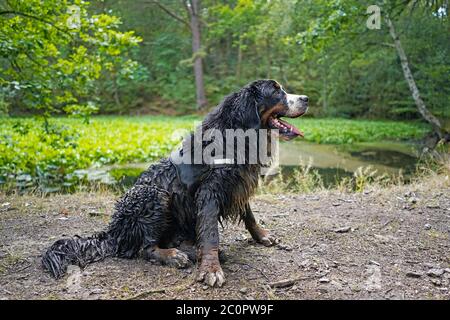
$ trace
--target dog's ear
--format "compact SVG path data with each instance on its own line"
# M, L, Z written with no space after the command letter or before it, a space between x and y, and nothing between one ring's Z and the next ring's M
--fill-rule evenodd
M261 121L258 110L256 88L252 87L247 87L241 92L240 106L242 109L242 127L249 129L259 129L261 126Z

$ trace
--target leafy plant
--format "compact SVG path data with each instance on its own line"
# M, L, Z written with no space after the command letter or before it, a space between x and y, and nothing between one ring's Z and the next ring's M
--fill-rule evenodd
M33 185L39 185L50 190L59 187L68 187L77 183L80 178L72 174L75 170L117 164L140 162L151 162L168 155L179 143L184 134L193 127L200 118L191 116L177 117L152 116L136 117L122 117L96 116L91 118L90 125L79 119L62 117L52 119L47 124L46 132L41 129L41 122L34 118L0 118L0 180L4 183L9 180L15 180L18 188L27 188ZM346 144L353 142L416 139L426 131L428 127L415 123L386 122L378 121L360 121L340 119L316 119L306 118L293 121L305 132L307 142ZM294 184L298 190L308 190L313 185L320 182L311 167L307 165L298 169L294 176L297 180Z
M114 81L119 82L132 78L139 65L128 56L132 47L136 47L142 40L131 31L126 32L118 31L122 21L117 17L103 13L99 14L89 14L89 2L80 0L47 1L35 0L7 1L0 4L0 82L0 92L9 92L8 97L0 93L0 106L4 113L5 101L13 103L14 107L39 113L46 118L53 114L62 112L86 118L98 110L95 95L99 80L111 74L120 74Z

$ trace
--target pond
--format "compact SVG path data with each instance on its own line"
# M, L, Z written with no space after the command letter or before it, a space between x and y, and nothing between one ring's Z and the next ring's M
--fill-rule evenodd
M361 167L370 167L376 171L376 175L387 174L391 176L395 176L401 174L407 179L415 170L418 159L418 153L415 145L411 144L394 142L360 143L361 144L343 145L317 144L305 142L297 142L295 143L282 143L280 147L280 159L281 171L284 175L288 175L301 164L304 165L309 165L320 174L326 186L329 186L338 183L342 178L352 176Z
M273 170L272 173L281 172L283 176L290 176L299 165L309 165L320 174L325 186L330 186L339 182L342 178L352 176L358 168L371 166L377 175L388 174L392 176L402 174L406 179L414 172L418 159L418 153L414 144L391 142L366 143L346 145L317 144L299 141L301 142L280 143L280 150L279 165L278 171ZM136 164L119 165L87 170L78 170L77 175L86 176L89 181L112 185L131 186L137 178L149 165L148 163L140 163Z

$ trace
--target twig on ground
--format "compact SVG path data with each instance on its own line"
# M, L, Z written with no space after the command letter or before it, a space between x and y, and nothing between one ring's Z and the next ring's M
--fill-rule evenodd
M156 293L166 293L166 290L168 289L163 288L159 288L157 289L153 289L146 291L140 293L131 297L126 299L127 300L134 300L140 298L142 298L149 295Z
M276 215L272 215L272 217L276 218L285 217L289 216L289 214L274 214Z
M192 285L196 282L194 279L193 281L189 281L188 283L177 286L170 288L161 288L153 289L139 293L133 296L126 299L127 300L133 300L145 297L146 296L157 293L166 293L170 291L180 291L186 289Z
M300 281L307 280L311 279L311 277L297 277L295 278L287 279L271 283L268 285L272 288L283 288L291 286Z

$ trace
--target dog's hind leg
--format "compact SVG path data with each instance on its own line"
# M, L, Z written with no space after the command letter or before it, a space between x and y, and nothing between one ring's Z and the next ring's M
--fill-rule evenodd
M156 245L155 246L149 247L144 250L144 258L147 260L154 260L162 264L178 268L185 268L191 265L191 262L188 255L182 251L175 248L171 248L167 249L161 248Z
M116 210L109 228L108 232L116 242L117 250L116 255L125 258L132 258L136 256L141 249L151 247L157 245L170 224L170 195L164 190L152 185L136 185L132 187L116 205Z
M247 229L250 233L252 237L255 241L264 245L265 246L272 246L278 244L279 240L268 231L259 226L253 214L249 204L247 204L245 209L245 213L243 217L244 222Z

